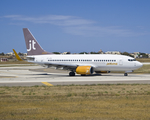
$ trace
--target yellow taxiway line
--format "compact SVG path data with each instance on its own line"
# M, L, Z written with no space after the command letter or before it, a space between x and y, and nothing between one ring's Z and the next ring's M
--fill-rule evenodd
M48 86L53 86L53 85L47 82L41 82L44 84Z

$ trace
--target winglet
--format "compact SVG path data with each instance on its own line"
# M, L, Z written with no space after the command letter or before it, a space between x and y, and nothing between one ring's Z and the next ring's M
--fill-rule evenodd
M13 48L13 51L18 61L23 61L19 56L15 50Z

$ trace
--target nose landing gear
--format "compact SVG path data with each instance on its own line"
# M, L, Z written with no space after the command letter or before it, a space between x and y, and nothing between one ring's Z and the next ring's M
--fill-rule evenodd
M128 73L124 73L124 76L128 76Z

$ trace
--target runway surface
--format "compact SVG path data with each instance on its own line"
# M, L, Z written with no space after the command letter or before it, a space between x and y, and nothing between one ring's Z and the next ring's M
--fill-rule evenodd
M150 74L129 74L129 76L123 76L123 73L115 74L117 73L101 74L103 75L95 74L91 75L83 76L78 75L71 77L68 75L69 71L58 70L52 69L47 69L40 66L18 66L14 67L0 67L0 86L33 86L40 85L38 86L45 85L49 86L58 85L68 85L72 84L77 85L84 85L89 84L87 85L94 84L123 84L121 83L128 84L150 84Z

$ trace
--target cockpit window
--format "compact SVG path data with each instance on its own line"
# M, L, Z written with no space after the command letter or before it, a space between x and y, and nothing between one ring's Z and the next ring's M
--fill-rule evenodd
M128 61L137 61L134 59L128 59Z

